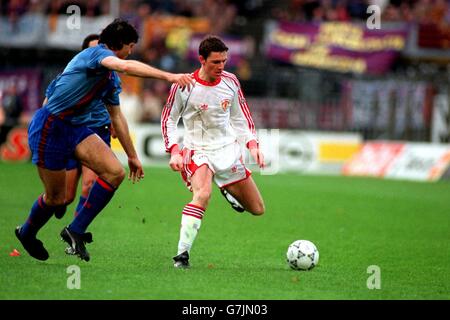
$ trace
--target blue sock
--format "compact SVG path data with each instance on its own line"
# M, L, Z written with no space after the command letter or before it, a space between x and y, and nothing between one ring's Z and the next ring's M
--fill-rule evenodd
M87 198L83 196L80 196L78 204L75 211L75 218L81 210L81 209L83 206Z
M87 228L97 215L109 202L113 196L115 191L114 187L104 180L100 178L97 178L90 191L88 197L79 211L77 215L69 226L69 230L73 231L80 234L84 234Z
M22 225L20 233L22 237L35 237L38 232L48 221L54 213L55 207L46 205L43 198L42 194L35 202L32 207L30 213L26 222Z

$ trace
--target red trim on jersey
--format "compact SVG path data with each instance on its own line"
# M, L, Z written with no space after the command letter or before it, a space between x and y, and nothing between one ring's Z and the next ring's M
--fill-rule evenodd
M169 153L172 153L173 147L174 149L177 145L178 147L178 144L172 144L174 145L170 146L169 151Z
M234 83L238 88L238 98L239 104L244 115L247 121L249 129L250 129L253 134L256 134L255 127L252 117L241 88L239 81L235 75L231 73L226 72L222 72L222 76L234 82Z
M168 143L169 143L167 135L167 121L169 117L171 109L173 105L175 94L178 87L178 86L179 85L176 84L172 85L170 93L165 106L164 107L161 120L163 134L164 136L166 147L167 147Z
M200 69L197 69L194 73L193 75L195 80L199 83L206 86L215 86L220 83L221 79L221 77L215 78L217 79L212 82L209 82L205 80L203 80L199 77L199 73Z
M238 92L239 96L239 104L247 120L249 128L254 135L255 133L255 126L250 112L248 106L244 97L241 89L240 88Z
M161 127L165 145L166 149L166 152L170 152L169 149L169 138L167 134L167 122L175 99L175 95L176 91L178 88L178 84L173 84L170 91L169 96L165 105L162 112L161 121Z
M240 84L239 81L235 75L231 73L224 71L222 72L222 76L228 78L233 81L236 86L240 88Z

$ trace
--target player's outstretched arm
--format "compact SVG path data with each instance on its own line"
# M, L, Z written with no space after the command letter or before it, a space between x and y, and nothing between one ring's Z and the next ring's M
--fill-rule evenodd
M138 157L130 136L127 122L119 106L108 106L107 108L110 115L111 121L115 131L115 134L119 140L128 157L128 163L130 171L129 174L128 179L133 181L133 183L138 182L144 177L144 173L141 162Z
M194 84L194 80L192 78L190 74L176 74L164 71L153 67L144 63L134 60L124 60L114 56L110 56L105 58L101 62L101 64L108 69L128 74L133 76L160 79L179 84L182 87L188 87L190 90L190 86Z

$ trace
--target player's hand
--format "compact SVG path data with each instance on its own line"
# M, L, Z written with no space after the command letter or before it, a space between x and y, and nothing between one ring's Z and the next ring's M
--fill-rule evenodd
M177 83L182 89L183 92L185 88L186 89L189 91L191 90L191 85L193 88L194 82L194 81L193 77L189 74L173 74L169 80L170 82Z
M169 163L169 165L173 171L181 171L183 167L183 159L180 153L173 153L171 157Z
M128 177L128 179L132 181L133 183L138 182L142 179L144 178L144 172L140 161L137 157L135 158L128 158L128 164L130 171Z
M256 148L252 148L250 149L250 153L253 158L256 162L260 168L264 168L266 165L264 160L264 156L260 149L257 146Z

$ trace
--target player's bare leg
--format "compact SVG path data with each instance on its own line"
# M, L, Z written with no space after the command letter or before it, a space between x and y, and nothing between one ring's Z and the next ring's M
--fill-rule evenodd
M94 134L89 136L80 143L75 150L75 154L82 164L95 172L101 178L116 188L119 186L125 177L125 171L121 164L112 151L101 138Z
M197 169L191 178L191 183L193 195L193 200L190 202L195 205L200 206L206 209L209 203L210 197L211 197L213 172L207 165L203 165Z
M48 206L56 206L63 205L65 201L66 192L66 188L61 188L61 185L65 186L66 182L66 169L56 171L43 168L37 167L40 179L44 185L45 193L43 198L45 202Z
M68 253L78 255L82 260L89 261L90 256L85 247L85 243L92 243L92 235L85 232L90 223L94 220L97 215L109 202L113 196L115 191L125 177L125 171L120 163L106 143L95 134L89 136L76 146L75 154L82 164L92 169L98 176L90 191L87 199L70 225L61 231L61 236L64 241L69 244L71 249Z
M59 207L55 212L54 214L57 219L61 219L65 214L68 205L73 202L74 199L76 195L78 181L79 181L80 174L80 170L77 168L73 168L75 169L67 170L66 173L66 188L65 201L64 205L59 206Z
M189 267L189 253L200 228L204 213L208 205L211 196L212 188L212 183L213 173L206 164L198 168L190 179L193 195L192 201L184 207L182 214L180 233L180 237L178 245L178 254L173 258L175 262L174 267L185 268Z
M258 189L252 177L251 176L246 179L233 184L226 187L225 188L246 210L254 215L262 215L265 211L265 207L264 202Z
M77 187L81 172L79 168L73 168L75 169L67 170L66 173L66 197L65 201L67 205L73 202L75 198L77 190Z
M97 177L96 173L87 167L86 166L82 166L82 171L81 190L81 195L85 197L87 197L92 186L97 178Z

